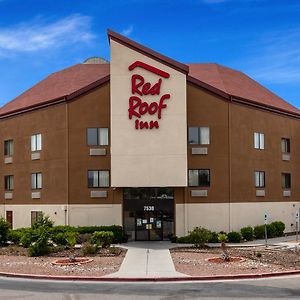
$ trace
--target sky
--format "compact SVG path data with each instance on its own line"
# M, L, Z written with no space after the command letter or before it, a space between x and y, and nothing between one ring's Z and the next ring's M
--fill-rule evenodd
M106 30L109 28L182 63L213 62L242 71L269 89L300 109L300 0L147 0L41 0L0 0L0 107L8 102L50 74L75 64L83 62L88 57L99 56L109 60L109 45Z

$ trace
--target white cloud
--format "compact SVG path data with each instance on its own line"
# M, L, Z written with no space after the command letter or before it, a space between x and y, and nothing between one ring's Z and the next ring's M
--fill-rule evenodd
M283 83L300 83L300 28L295 28L293 29L289 29L271 34L267 37L266 36L262 37L263 42L257 42L255 46L257 50L251 54L253 56L246 59L252 63L246 65L247 72L259 80L263 80L265 82L278 84Z
M129 36L133 31L133 27L131 24L129 27L123 30L122 30L121 34L125 36Z
M5 55L9 54L9 52L31 52L45 49L53 47L60 47L64 45L68 45L81 42L86 42L90 40L94 37L90 29L90 25L91 21L90 17L77 14L58 20L58 21L46 24L41 20L35 20L31 22L19 24L13 27L7 28L0 28L0 54Z

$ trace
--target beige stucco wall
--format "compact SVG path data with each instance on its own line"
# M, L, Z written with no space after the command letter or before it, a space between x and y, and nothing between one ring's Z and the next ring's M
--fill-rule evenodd
M285 223L286 227L285 231L290 232L295 231L295 214L298 209L299 211L299 203L295 202L255 202L251 203L234 203L228 204L218 203L176 204L176 233L179 237L185 235L196 226L201 226L216 232L223 230L227 232L232 231L239 231L241 228L249 225L254 226L264 224L264 215L266 211L268 215L268 222L281 221Z
M55 225L63 225L68 224L74 226L82 226L105 225L122 225L122 208L120 204L100 204L96 205L1 205L0 210L0 215L5 217L7 211L13 211L13 228L28 227L31 225L31 211L42 211L46 215L48 215L54 221Z
M187 186L187 133L186 110L186 76L175 70L116 42L111 40L111 119L111 185L115 187ZM128 115L129 101L131 95L131 75L136 74L142 75L146 81L155 84L160 77L139 67L129 72L128 67L137 60L141 61L169 73L170 77L166 79L163 78L160 95L137 96L149 103L154 101L159 102L161 95L170 94L170 99L166 100L167 108L162 110L162 118L158 119L157 114L153 115L145 114L140 120L144 121L159 120L159 129L134 129L136 116L130 120Z

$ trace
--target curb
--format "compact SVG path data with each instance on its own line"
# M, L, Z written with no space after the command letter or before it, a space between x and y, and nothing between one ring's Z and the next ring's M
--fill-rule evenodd
M294 271L289 271L272 273L250 274L225 275L207 276L198 276L176 277L143 277L139 278L123 277L98 277L76 276L67 276L45 275L24 274L18 273L10 273L0 272L0 277L15 278L29 279L46 280L71 281L87 281L110 282L175 282L198 281L225 280L251 279L268 278L279 277L293 275L300 275L300 270L296 270Z

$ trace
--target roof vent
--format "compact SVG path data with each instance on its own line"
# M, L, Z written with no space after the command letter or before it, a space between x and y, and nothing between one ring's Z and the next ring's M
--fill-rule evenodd
M88 58L82 63L87 64L106 64L110 63L105 59L100 57L92 57Z

